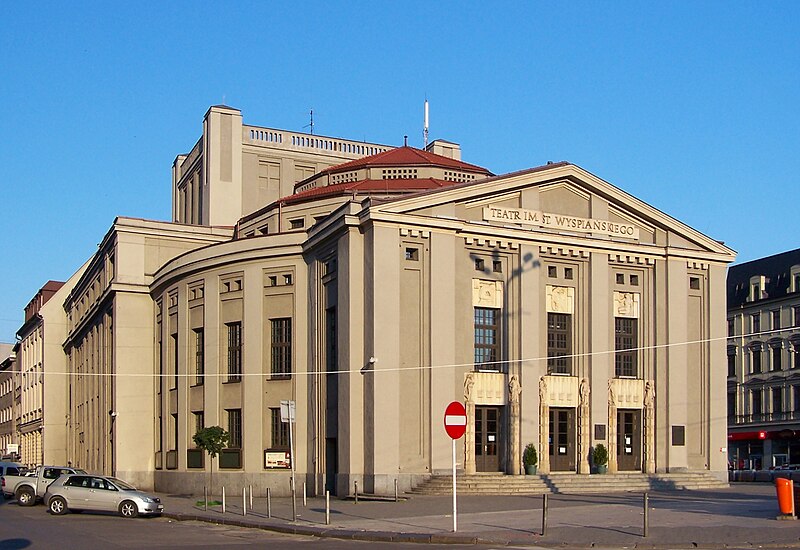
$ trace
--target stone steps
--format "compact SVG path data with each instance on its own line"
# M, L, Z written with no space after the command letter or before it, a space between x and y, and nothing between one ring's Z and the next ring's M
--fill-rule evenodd
M556 473L526 476L520 475L486 474L456 475L456 489L459 494L526 495L549 493L574 494L595 493L643 492L654 490L668 491L673 490L695 490L725 488L728 484L704 472L683 472L651 475L636 473L578 475L573 473ZM409 491L410 494L429 495L448 495L452 493L452 476L441 475L432 477L422 484Z

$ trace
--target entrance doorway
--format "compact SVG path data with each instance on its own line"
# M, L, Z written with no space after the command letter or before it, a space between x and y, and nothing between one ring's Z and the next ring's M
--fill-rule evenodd
M501 407L489 406L475 406L475 452L476 470L480 472L495 472L499 470L499 463L498 450L500 447L500 429Z
M576 457L575 446L576 440L575 409L551 408L549 412L549 453L550 467L552 471L576 471Z
M618 469L621 471L641 471L641 437L642 429L641 416L642 418L641 410L624 410L618 410L617 417L618 428L617 439L617 457Z

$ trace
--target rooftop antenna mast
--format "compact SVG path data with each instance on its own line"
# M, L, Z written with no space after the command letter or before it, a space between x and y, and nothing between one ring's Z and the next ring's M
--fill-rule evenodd
M424 104L424 128L423 132L424 142L424 148L427 149L428 142L429 126L429 105L426 97Z
M310 134L314 136L314 122L313 109L311 109L310 112L310 124L304 126L304 128L310 128Z

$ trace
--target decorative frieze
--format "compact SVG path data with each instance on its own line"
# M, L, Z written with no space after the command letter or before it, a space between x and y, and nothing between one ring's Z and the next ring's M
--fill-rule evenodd
M503 304L503 281L497 281L478 279L472 279L472 303L474 307L501 308Z
M609 262L617 264L638 265L650 266L654 265L656 260L654 257L639 255L613 254L609 254Z
M640 297L639 293L614 291L613 296L614 317L634 318L638 319L640 314Z
M519 243L515 241L500 239L494 239L474 237L465 237L465 244L469 246L476 246L485 247L493 249L502 249L515 250L519 249Z
M544 396L545 402L549 407L568 408L574 408L579 406L579 379L574 376L560 376L548 375L543 377L546 392Z
M552 285L546 285L546 309L548 313L557 313L574 314L575 289L571 287L558 286Z
M399 233L401 237L414 238L422 238L426 239L430 237L430 231L426 230L419 229L413 228L400 228Z
M588 259L590 256L590 251L583 249L579 249L568 247L540 245L540 254L561 257Z

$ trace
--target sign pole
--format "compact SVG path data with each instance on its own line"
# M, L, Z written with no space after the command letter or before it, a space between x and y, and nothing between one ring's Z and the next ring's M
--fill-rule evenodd
M452 438L452 464L453 486L453 532L457 532L457 509L456 486L456 440Z
M293 440L293 417L290 403L289 424L289 432L290 452L291 470L292 492L292 499L293 521L297 522L296 502L295 466Z

